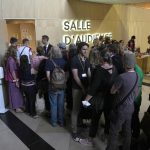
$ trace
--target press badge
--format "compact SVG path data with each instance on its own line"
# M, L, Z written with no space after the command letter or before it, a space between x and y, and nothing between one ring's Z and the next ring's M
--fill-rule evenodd
M83 78L87 77L87 75L88 74L84 73L82 75Z

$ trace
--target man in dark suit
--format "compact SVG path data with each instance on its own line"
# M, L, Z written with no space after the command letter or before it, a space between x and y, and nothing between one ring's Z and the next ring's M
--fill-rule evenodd
M44 55L48 57L49 57L49 54L51 50L52 46L48 41L49 41L49 37L47 35L43 35L42 38L42 42L44 46L43 47L44 51ZM50 112L50 102L49 101L48 88L44 93L45 106L46 112ZM39 67L39 71L40 69L43 73L43 75L46 75L45 73L47 72L41 68L45 67L43 68L45 68L46 60L43 60L40 65ZM42 81L42 85L45 85L43 86L48 87L48 83L47 79L42 80L44 79L40 80Z
M53 45L49 44L48 40L49 42L49 37L47 35L43 35L42 38L42 42L44 46L44 48L43 46L44 50L45 56L48 56L50 49L51 51L52 46Z

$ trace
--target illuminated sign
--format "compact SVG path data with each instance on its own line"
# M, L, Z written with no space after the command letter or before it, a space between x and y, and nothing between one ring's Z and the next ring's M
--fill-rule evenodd
M107 37L105 36L112 38L112 33L110 32L108 33L96 33L90 34L92 33L80 34L67 34L63 35L63 39L62 39L65 44L66 42L66 45L68 45L72 43L83 42L88 42L86 43L94 42L92 41L96 38L99 38L100 36ZM75 32L76 31L81 32L82 30L82 32L86 31L86 32L90 31L91 27L91 21L89 20L64 20L62 23L62 28L65 32L70 33L71 31Z
M68 45L72 43L73 43L82 42L80 41L88 43L93 42L93 41L95 38L99 38L100 36L107 37L105 36L112 38L112 33L111 32L109 33L102 33L88 34L82 34L78 35L80 34L72 35L63 35L63 42L67 44L65 45Z
M91 24L90 20L64 20L62 24L63 30L66 31L87 31L91 29Z

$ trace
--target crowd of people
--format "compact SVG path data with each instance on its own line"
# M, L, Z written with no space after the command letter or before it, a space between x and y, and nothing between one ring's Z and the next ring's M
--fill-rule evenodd
M65 43L60 43L56 46L51 45L49 42L49 37L46 35L42 35L42 45L38 47L35 54L29 46L29 39L23 39L21 47L17 48L17 40L14 36L10 40L10 45L5 55L4 60L5 80L7 81L8 85L9 100L10 108L18 112L25 112L34 118L38 118L35 105L37 93L44 98L45 106L45 111L49 112L50 124L54 127L59 126L63 127L65 124L65 111L70 112L71 122L71 133L72 137L75 141L85 145L93 145L93 140L96 136L99 125L99 121L103 112L104 114L105 122L104 133L104 137L106 137L108 141L106 150L118 150L118 138L121 134L123 138L122 150L130 150L132 138L138 139L140 132L140 127L139 114L141 102L143 73L139 66L137 65L134 52L135 50L135 36L133 36L126 46L123 40L118 41L112 40L108 37L101 37L94 39L92 48L86 42L77 42L79 43L69 45L68 50L67 51ZM86 138L82 138L79 131L79 127L84 127L83 119L90 119L91 121L89 128L89 136ZM90 49L89 56L87 55Z

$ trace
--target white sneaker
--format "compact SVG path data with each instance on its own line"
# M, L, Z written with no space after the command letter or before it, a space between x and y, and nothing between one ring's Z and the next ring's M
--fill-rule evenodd
M35 116L31 116L35 119L39 118L39 116L37 115L33 115Z
M79 142L81 144L87 146L93 146L93 140L88 138L84 139L80 139Z

